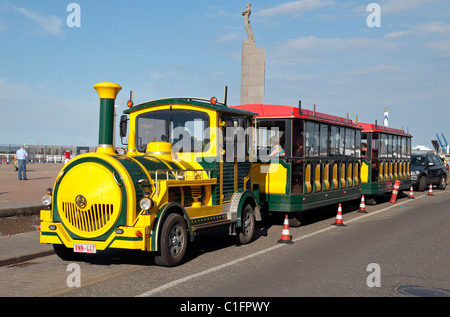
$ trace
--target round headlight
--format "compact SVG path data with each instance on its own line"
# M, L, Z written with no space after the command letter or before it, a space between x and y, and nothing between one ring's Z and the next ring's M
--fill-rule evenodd
M44 195L42 199L42 203L46 206L50 206L52 202L52 196L48 194L47 194L45 195Z
M149 210L152 208L153 204L152 200L150 198L146 198L146 197L141 199L140 204L141 209L148 211Z

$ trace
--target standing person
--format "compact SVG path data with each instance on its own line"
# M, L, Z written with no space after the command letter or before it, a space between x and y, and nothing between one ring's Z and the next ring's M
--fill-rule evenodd
M65 154L65 165L69 162L70 158L70 154L66 149Z
M28 157L28 155L23 145L19 150L16 151L16 158L18 162L18 179L21 180L27 180L26 173L26 160Z

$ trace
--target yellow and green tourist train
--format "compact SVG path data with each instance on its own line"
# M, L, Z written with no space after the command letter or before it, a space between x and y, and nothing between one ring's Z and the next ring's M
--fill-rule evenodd
M364 194L374 197L380 193L391 191L395 180L401 180L401 189L410 185L410 135L396 130L371 129L347 119L292 107L267 105L245 105L230 107L216 99L180 98L159 99L135 105L130 102L120 121L120 135L123 140L128 133L126 154L117 154L114 147L114 104L121 87L113 83L99 83L94 86L100 98L100 116L97 152L78 155L63 167L42 202L48 207L41 211L40 242L52 244L58 256L66 260L80 259L87 253L94 253L111 248L130 249L153 252L157 264L167 266L179 265L183 260L189 244L199 234L223 228L231 235L236 236L238 245L252 242L257 221L261 220L265 213L280 213L288 215L291 225L301 225L301 211L359 198ZM370 155L363 156L362 141L369 142ZM373 152L385 145L390 149L385 154ZM386 174L392 163L392 173Z

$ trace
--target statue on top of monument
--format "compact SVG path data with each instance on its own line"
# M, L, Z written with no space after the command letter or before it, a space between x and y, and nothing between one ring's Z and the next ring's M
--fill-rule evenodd
M244 17L244 23L245 29L247 33L247 39L244 41L247 42L254 43L255 41L255 37L253 32L250 26L251 5L251 3L247 3L247 7L242 13L242 14Z

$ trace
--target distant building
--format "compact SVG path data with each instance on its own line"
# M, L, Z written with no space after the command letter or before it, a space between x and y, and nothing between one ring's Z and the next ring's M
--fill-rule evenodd
M427 147L427 146L422 145L418 145L412 148L412 153L423 153L434 152L434 150Z

